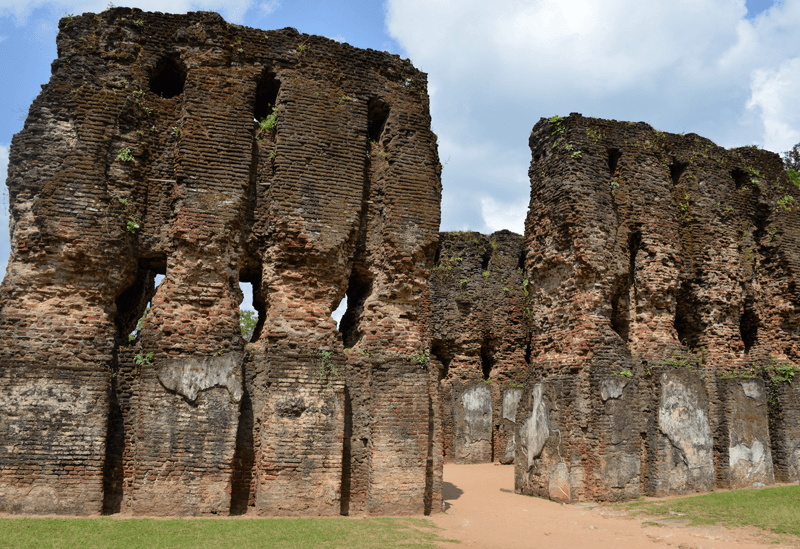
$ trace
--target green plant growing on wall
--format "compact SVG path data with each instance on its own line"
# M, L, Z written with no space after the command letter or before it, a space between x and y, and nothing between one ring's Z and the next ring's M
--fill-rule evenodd
M605 136L600 132L591 128L587 127L586 132L587 136L593 140L595 144L599 142L601 138Z
M134 363L141 368L145 368L153 366L153 359L155 353L151 352L144 355L140 353L134 356Z
M517 363L515 363L512 376L508 386L512 388L523 388L525 379L526 370Z
M789 212L793 211L795 209L794 198L790 195L785 195L784 197L780 198L776 201L776 211L781 210Z
M425 369L428 367L430 360L429 354L425 349L420 349L415 353L411 354L408 358L411 363L417 364L421 368Z
M144 312L137 322L135 330L128 336L129 342L133 342L137 338L139 333L140 333L144 323L144 321L148 313L149 313L150 307L146 307Z
M332 359L333 353L328 350L319 349L315 352L319 358L316 373L317 381L328 390L332 389L334 380L340 380L342 376Z
M117 156L117 159L122 162L133 162L135 159L132 154L129 148L123 146L120 150Z
M126 224L126 230L132 234L136 234L136 232L140 227L138 220L134 215L129 215Z
M556 134L565 132L564 118L558 115L556 115L548 119L551 131L551 136Z
M115 196L116 200L123 206L123 215L127 217L126 224L126 229L129 233L134 234L140 227L139 221L135 215L131 212L128 199L117 196Z
M272 107L271 113L269 114L263 119L259 121L259 130L272 130L276 129L277 125L277 121L278 111L277 107ZM270 107L269 103L267 106Z
M627 368L622 368L619 372L615 372L611 375L619 377L632 378L633 374L631 370Z

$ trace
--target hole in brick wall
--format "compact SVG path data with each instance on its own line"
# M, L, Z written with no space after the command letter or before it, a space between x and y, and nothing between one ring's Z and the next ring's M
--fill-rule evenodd
M368 105L368 136L370 141L379 142L384 130L390 111L388 104L381 100L372 98Z
M148 301L144 311L137 321L134 329L128 336L128 343L133 342L139 337L139 333L148 314L150 310L151 306L151 301ZM161 274L157 274L154 279L155 290L153 296L156 293L161 283L165 277Z
M481 258L481 268L483 272L488 269L489 264L491 260L493 250L490 245L482 251Z
M677 333L679 342L690 350L696 349L699 345L702 334L701 321L698 313L700 309L697 304L691 288L691 284L686 281L682 281L676 296L676 313L674 323L674 327Z
M518 268L523 271L523 275L524 274L525 268L525 262L526 256L524 248L523 249L520 254L518 262Z
M108 421L106 425L106 442L105 459L103 467L103 514L111 514L120 512L123 498L123 483L124 479L123 460L126 444L125 424L120 402L127 398L124 394L129 387L120 372L120 357L121 349L127 348L132 336L136 338L150 302L163 278L166 268L166 257L141 260L133 283L120 293L116 300L117 313L114 320L118 331L118 336L111 366L111 387L109 399Z
M361 328L362 316L364 312L364 305L371 292L372 283L367 274L356 266L354 266L346 293L346 299L347 305L339 323L339 330L342 335L344 348L352 348L357 344L363 335Z
M484 380L488 380L490 378L491 372L494 366L494 358L492 355L488 342L484 341L480 351L481 357L481 366L483 378Z
M158 63L153 71L150 83L150 88L153 93L167 99L178 96L183 92L186 76L185 70L171 57L164 57Z
M447 377L449 373L449 366L453 358L452 347L441 340L433 340L431 346L431 354L441 363L443 367L441 372L439 372L439 380L443 379Z
M617 290L612 296L612 305L611 324L612 328L620 337L623 341L627 343L629 339L631 302L632 298L631 293L631 289L635 293L635 277L636 259L638 252L641 247L641 234L637 231L630 233L628 240L629 260L629 270L626 279L618 286Z
M620 150L616 148L610 148L607 150L608 158L608 163L609 171L612 177L614 177L616 173L619 160L622 154Z
M735 186L737 190L745 186L749 183L749 179L747 173L741 169L737 168L730 172L730 175L734 182Z
M254 117L256 121L264 120L268 115L272 114L274 106L276 108L278 94L280 87L280 81L276 79L275 74L266 69L257 83L254 107Z
M675 159L674 158L669 167L670 171L670 175L673 183L673 185L677 185L681 176L684 172L688 166L688 163L680 162Z
M340 326L342 318L347 309L348 300L346 295L340 302L336 309L331 313L332 318L336 321L337 325L337 329Z
M535 153L533 160L534 162L538 162L540 160L541 156L542 155L536 154Z
M532 336L529 335L527 338L525 353L525 360L526 366L530 366L532 353Z
M749 353L750 349L758 342L758 328L759 320L756 312L753 298L748 296L745 300L742 314L740 318L740 333L742 341L745 347L745 352Z
M120 341L126 344L136 338L142 321L150 305L150 302L156 291L156 278L158 274L162 275L158 281L159 285L165 271L159 272L159 267L163 266L160 261L141 260L135 281L118 296L115 301L117 309L115 321ZM166 261L164 260L164 269Z
M239 285L243 295L243 300L240 306L239 319L241 334L245 341L250 342L258 341L264 325L266 313L266 305L264 297L260 290L260 268L254 268L240 273L240 277Z

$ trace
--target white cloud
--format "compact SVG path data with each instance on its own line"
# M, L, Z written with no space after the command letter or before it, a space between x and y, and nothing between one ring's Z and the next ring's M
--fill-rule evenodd
M481 0L387 0L387 30L418 68L429 73L432 115L442 161L449 159L443 170L443 231L457 228L465 218L474 230L497 229L518 218L513 210L528 201L527 169L531 158L526 142L531 128L541 117L579 112L587 116L647 122L660 130L676 132L696 132L728 147L760 142L771 147L793 137L778 122L796 128L797 102L787 91L786 82L796 81L796 68L788 62L800 55L800 1L776 5L753 20L747 20L744 0L677 0L669 3L652 0L497 0L489 4ZM482 202L489 186L492 202ZM749 101L762 110L748 107Z
M528 207L528 203L507 203L499 204L493 197L481 198L481 211L484 223L491 232L507 229L518 234L524 234L524 224Z
M264 16L268 16L275 12L281 5L278 0L268 0L260 5L261 12Z
M783 63L777 70L756 70L753 75L751 87L752 95L747 107L760 109L764 128L764 148L776 151L785 151L791 149L794 144L800 142L800 83L800 56Z

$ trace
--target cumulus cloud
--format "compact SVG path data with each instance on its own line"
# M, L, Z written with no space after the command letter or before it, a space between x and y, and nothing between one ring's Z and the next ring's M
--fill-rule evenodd
M264 16L268 16L275 12L281 5L278 0L269 0L260 5L260 10Z
M481 213L484 221L489 230L493 232L504 229L520 234L524 234L524 223L527 212L527 204L523 203L499 203L492 197L481 198Z
M787 150L800 141L800 74L800 56L783 63L778 69L755 70L751 83L752 95L747 107L760 110L764 128L764 148L776 151L783 151Z
M646 122L663 131L696 132L728 147L758 142L771 146L792 136L775 122L782 119L791 127L797 110L785 84L795 81L796 66L789 61L800 56L800 2L779 4L749 21L744 0L678 0L671 2L632 0L497 0L491 4L477 0L387 0L387 30L419 68L429 73L432 115L443 165L443 204L442 229L456 229L466 217L472 230L491 230L519 219L513 210L528 202L527 168L531 159L526 140L533 125L542 117L579 112L589 116ZM479 212L468 204L482 204ZM780 106L772 101L779 96Z

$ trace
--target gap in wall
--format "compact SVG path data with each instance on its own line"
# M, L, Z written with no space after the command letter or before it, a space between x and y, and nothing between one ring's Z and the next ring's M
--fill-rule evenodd
M153 70L150 82L150 88L152 92L161 97L167 99L175 97L181 94L184 89L186 77L186 71L171 57L165 56L158 62Z

